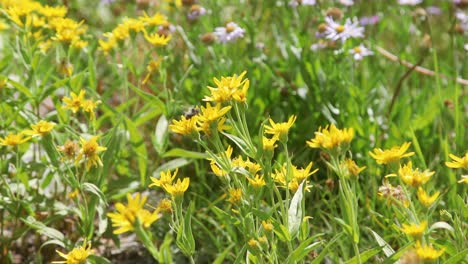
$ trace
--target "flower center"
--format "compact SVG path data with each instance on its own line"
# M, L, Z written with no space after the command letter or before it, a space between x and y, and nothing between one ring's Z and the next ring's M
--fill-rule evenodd
M342 33L345 29L346 28L342 25L339 25L335 27L335 29L338 33Z
M235 29L235 27L231 25L227 25L226 28L226 32L229 33L233 32Z
M359 53L358 54L362 52L361 48L360 47L356 47L353 49L355 53Z
M89 144L83 148L83 153L84 151L85 156L91 156L95 154L97 149L97 145L95 144Z

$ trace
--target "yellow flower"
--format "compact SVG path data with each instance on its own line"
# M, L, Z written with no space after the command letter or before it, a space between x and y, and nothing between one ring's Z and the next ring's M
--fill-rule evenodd
M122 24L130 30L132 30L136 32L140 32L144 30L145 26L143 21L133 18L126 18L123 22Z
M315 132L315 138L311 139L312 140L306 142L310 148L320 148L330 150L340 148L344 145L347 146L354 137L354 129L350 128L341 130L337 128L334 124L331 125L324 128L319 128L318 132Z
M57 147L57 150L62 153L63 153L64 157L63 159L75 159L75 158L79 151L79 145L75 142L68 140L67 140L63 146L61 146Z
M275 169L275 173L272 173L271 176L274 181L279 184L283 186L286 186L286 165L283 165L283 167L279 169L281 170Z
M250 161L251 160L247 157L246 161L243 160L242 156L239 155L238 157L232 160L232 166L235 166L244 168L252 175L254 175L262 169L260 165L254 162Z
M210 136L212 132L212 129L217 131L222 132L231 128L230 126L226 125L225 126L226 119L225 117L221 117L221 118L216 121L218 122L200 122L196 125L198 125L197 130L200 131L204 132L207 136ZM216 124L216 126L212 126L212 124Z
M62 263L69 264L82 264L86 263L86 260L93 252L91 244L84 240L83 245L75 248L67 254L65 254L57 250L56 252L65 260L59 261L54 261L51 263L56 264Z
M227 201L232 204L239 203L237 202L241 201L242 195L242 189L238 188L231 188L228 190L229 194L229 198L225 201Z
M139 19L149 26L158 26L167 23L167 18L163 15L159 13L157 13L154 15L150 17L148 15L145 11L143 17L139 17Z
M68 194L68 197L71 199L73 199L77 197L79 193L79 189L75 189L74 191Z
M421 172L419 169L413 170L412 167L412 163L410 160L408 163L399 169L399 175L402 181L406 184L410 186L417 187L427 182L435 172L431 172L427 170Z
M350 159L346 159L345 161L345 165L350 175L357 177L365 168L366 170L366 166L360 167L356 164L354 160Z
M147 70L147 74L142 82L142 84L146 84L149 80L150 76L151 78L152 73L156 71L160 67L162 60L160 57L158 60L151 60L147 66L146 68Z
M285 142L287 139L288 132L294 123L296 119L296 115L292 115L288 120L287 122L280 123L276 123L270 118L269 120L270 126L266 125L265 128L265 133L267 134L271 134L279 138L279 140Z
M445 165L450 168L461 168L468 169L468 153L467 151L463 157L460 157L456 156L453 154L449 154L449 157L454 161L450 162L445 162Z
M293 178L288 184L288 189L294 193L297 192L298 189L301 182L300 182L295 178ZM310 192L311 187L313 187L313 185L310 185L308 180L306 180L304 184L304 190L308 192Z
M79 23L71 19L58 17L59 18L54 18L49 21L49 25L52 29L56 31L55 36L51 39L64 43L72 43L80 40L80 36L86 32L86 27L82 26L84 21L79 22Z
M255 239L251 239L248 241L248 245L251 247L255 248L259 248L260 246L259 242Z
M95 115L95 110L100 103L101 105L101 101L100 100L96 101L90 100L85 100L82 104L83 111L86 112L90 114L90 120L95 120L96 116Z
M162 212L172 213L172 204L171 200L165 198L161 200L158 205L157 208Z
M46 54L49 49L50 49L54 42L50 40L44 40L46 41L41 41L38 46L40 51L44 54Z
M419 200L423 206L428 207L433 204L435 200L439 197L440 193L439 191L434 194L435 195L429 196L428 196L424 189L421 187L419 187L417 192L417 196Z
M220 177L224 177L228 175L228 173L224 170L219 167L216 163L217 162L212 161L211 163L210 161L210 165L213 172L216 176Z
M297 181L299 183L306 179L307 178L311 175L316 173L319 170L317 169L316 169L311 172L310 171L313 165L313 162L311 162L306 166L308 167L299 169L295 166L292 166L293 172L293 176Z
M216 121L225 115L231 108L231 106L222 107L222 109L220 104L216 104L214 107L210 104L208 103L205 108L202 105L201 109L200 118L199 122L206 122L210 123Z
M248 179L249 183L255 188L260 188L266 185L264 178L264 176L262 176L256 175L253 179L249 178Z
M152 213L147 210L143 208L146 202L147 198L146 196L141 197L140 193L137 193L134 199L130 194L127 194L128 205L126 206L121 203L116 203L115 206L118 212L116 213L108 213L107 216L111 219L113 228L119 227L112 232L115 234L121 234L129 231L133 231L135 229L134 225L137 218L141 224L144 228L148 228L152 223L159 219L159 212L160 211L156 210Z
M458 183L463 183L468 184L468 175L462 175L460 181L459 179Z
M246 168L248 172L252 175L254 175L262 169L261 165L260 165L257 163L250 161L250 160L247 156L247 160L243 163L245 169Z
M71 43L74 48L82 50L83 49L88 46L88 42L87 41L79 40L80 39L76 40Z
M277 137L274 137L270 139L266 137L262 137L263 146L263 150L268 151L272 151L277 147L276 143L278 139Z
M407 157L414 155L414 152L405 153L408 149L411 144L411 143L407 142L400 146L395 146L388 150L383 150L379 148L374 148L374 153L370 152L369 153L376 161L379 164L388 164L392 163L397 162L402 158Z
M221 107L220 103L213 107L209 102L205 107L201 106L201 113L198 115L197 124L198 125L197 130L202 131L209 136L211 133L213 123L217 123L216 128L212 129L222 130L227 128L227 126L224 126L225 118L222 117L231 109L231 106Z
M197 130L196 121L197 123L198 116L193 116L189 118L186 118L186 117L182 115L180 120L172 120L172 124L168 126L170 128L172 132L183 135L189 135L191 134Z
M47 134L54 128L55 124L56 123L49 122L42 120L36 124L31 126L32 128L32 130L26 130L22 132L26 135L33 136L39 135L37 136L43 136Z
M23 138L23 132L21 132L17 134L13 134L11 133L4 138L0 138L0 146L7 146L14 147L23 143L27 142L30 138L30 137Z
M239 76L235 75L227 77L221 77L221 81L214 77L213 80L217 86L216 88L212 87L207 87L211 92L211 96L205 96L204 101L212 101L218 103L229 101L233 99L239 102L246 102L246 95L249 88L249 79L243 79L247 71L243 71Z
M419 224L411 224L409 225L403 224L401 230L406 234L414 238L415 239L420 239L427 227L427 221L424 221Z
M116 47L117 43L115 39L113 38L112 38L107 41L101 40L98 41L100 50L101 50L105 53L103 54L108 54L110 50L111 50Z
M271 221L262 221L261 223L263 227L264 230L268 232L272 231L274 228L274 227L271 223Z
M435 249L431 246L425 245L427 246L421 246L421 245L420 241L416 241L416 247L415 245L416 254L421 258L425 260L434 260L438 258L444 253L445 249L437 250Z
M0 20L0 31L3 31L9 28L9 25L7 23L6 24L4 20Z
M190 179L187 177L182 180L182 181L179 179L174 183L170 185L167 185L163 186L167 193L172 194L170 195L174 197L179 197L183 195L189 187Z
M82 106L84 101L84 97L86 93L86 91L85 90L81 90L78 95L73 92L71 92L71 98L67 97L65 97L61 100L66 104L64 107L64 109L69 109L74 113L78 112L79 110Z
M81 149L75 161L75 164L78 164L83 158L84 157L86 164L86 169L88 170L93 166L103 166L102 162L98 154L99 153L106 150L108 148L100 146L97 142L99 138L99 136L92 136L87 142L85 139L81 138L80 137Z
M149 35L145 29L144 32L144 38L150 43L155 46L163 46L167 45L170 39L171 39L171 35L166 36L164 35L160 35L156 33Z
M38 10L39 12L39 13L46 17L50 18L55 17L63 17L65 16L67 12L67 8L64 6L58 6L52 7L47 5L42 7Z
M150 177L153 183L151 183L148 187L156 186L159 187L163 187L164 189L164 186L171 185L173 181L176 177L178 172L178 170L177 168L172 176L170 170L168 170L165 172L161 171L160 174L160 178L158 179L154 177Z

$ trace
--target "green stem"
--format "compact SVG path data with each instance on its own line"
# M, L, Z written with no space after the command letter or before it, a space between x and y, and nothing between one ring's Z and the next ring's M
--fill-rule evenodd
M146 231L141 224L138 218L134 224L135 226L135 232L138 238L148 250L152 256L155 260L160 261L159 256L160 255L158 250L154 245L152 242L150 237Z
M358 263L360 264L362 263L359 250L358 245L358 243L354 242L353 243L353 248L355 252L355 254L357 258Z

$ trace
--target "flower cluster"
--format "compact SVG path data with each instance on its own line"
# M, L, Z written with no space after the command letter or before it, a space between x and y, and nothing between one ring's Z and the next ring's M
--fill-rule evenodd
M191 135L198 132L202 132L209 136L215 131L221 132L231 128L225 124L226 120L225 115L231 110L232 106L226 104L239 103L245 103L248 90L250 84L248 79L244 79L246 73L245 71L239 75L235 75L227 77L221 77L221 79L214 78L213 80L217 87L208 87L210 94L206 96L203 100L207 102L205 106L201 106L200 110L196 110L194 114L186 115L182 115L179 120L173 120L171 125L169 127L174 132L183 135Z
M167 17L159 13L157 13L151 16L145 13L144 16L133 18L127 18L110 32L104 33L105 40L99 40L100 49L106 54L118 46L118 44L133 36L138 33L143 33L145 40L154 46L166 46L171 38L171 35L165 32L159 31L159 26L168 25Z
M90 115L90 120L95 120L96 116L95 115L95 110L100 103L101 105L101 100L95 101L94 101L90 99L84 99L86 92L85 90L79 90L81 91L77 94L71 91L71 97L65 97L61 100L65 103L64 109L70 110L74 113L76 113L81 109Z
M81 148L81 149L78 154L75 161L75 164L77 164L82 160L84 159L86 169L88 170L93 166L103 166L102 162L99 156L97 154L104 151L108 148L100 146L97 141L99 138L99 136L94 136L87 140L80 138Z
M30 126L33 129L27 129L20 132L16 134L12 133L9 134L3 138L0 138L0 146L7 146L14 147L24 143L31 139L31 137L40 136L44 136L50 133L53 128L55 127L55 123L50 122L42 120L37 123Z
M423 238L425 234L428 224L428 220L419 220L418 216L422 214L416 210L416 206L412 204L415 199L412 199L411 196L416 196L422 208L431 207L440 195L440 192L437 192L431 196L427 194L425 190L422 186L428 182L435 173L428 170L420 171L419 168L413 169L413 164L411 160L404 165L401 164L400 160L406 157L410 157L415 154L412 152L406 153L411 144L407 142L400 146L395 146L388 150L384 150L376 148L373 153L368 153L375 159L378 164L383 164L388 165L392 168L399 164L398 174L399 179L402 184L395 188L387 182L379 188L379 195L385 198L389 201L395 201L397 206L402 205L406 210L405 222L411 218L411 223L402 223L401 231L416 241L416 245L411 252L415 254L415 258L423 260L433 260L439 258L443 253L445 249L436 250ZM390 174L386 177L396 176L396 174ZM407 191L407 187L412 188Z
M342 149L346 150L354 136L354 131L352 128L340 130L333 123L331 126L327 126L323 129L321 128L315 133L315 137L309 141L307 141L307 145L312 148L319 148L323 149L327 151L331 151L335 149Z
M118 228L113 231L114 234L120 234L131 231L135 230L135 226L137 219L144 228L149 228L149 226L160 218L159 210L155 210L151 212L143 208L147 200L147 196L141 197L141 193L137 193L133 198L129 193L127 196L128 204L126 205L119 203L114 204L118 212L114 213L108 213L107 216L111 219L113 228Z
M39 46L42 52L46 52L54 43L62 43L78 49L82 49L86 47L88 42L83 39L86 29L83 21L79 22L73 20L65 17L68 9L64 6L53 6L43 5L38 2L30 0L22 1L4 1L2 4L4 10L8 17L16 26L29 29L28 32L34 39L40 41Z
M65 260L59 261L54 261L51 263L56 264L64 263L67 264L80 264L85 263L86 259L91 255L93 254L93 250L91 248L91 243L87 243L85 239L82 246L75 247L72 251L71 251L67 254L61 252L57 250L56 252Z
M460 157L457 156L453 154L450 154L449 157L453 160L445 162L445 165L450 168L455 169L462 169L466 171L467 169L468 171L468 152L465 152L465 155ZM468 184L468 175L462 175L462 176L459 182L462 183Z
M154 177L151 177L152 183L148 186L150 187L155 186L163 188L163 189L175 199L181 197L187 190L189 186L190 180L190 178L186 177L182 180L178 178L176 182L173 182L177 175L178 171L177 169L172 175L170 171L162 172L160 174L160 178L158 179Z

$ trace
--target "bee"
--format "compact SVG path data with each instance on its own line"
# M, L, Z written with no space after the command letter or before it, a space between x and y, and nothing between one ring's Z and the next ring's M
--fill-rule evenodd
M184 117L187 119L191 119L191 118L199 113L199 110L197 108L191 107L191 108L184 112Z

